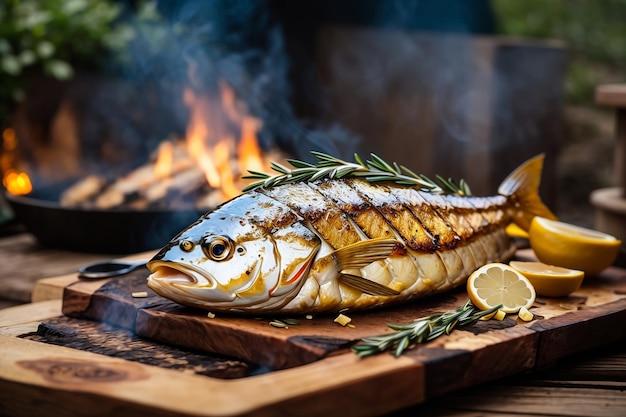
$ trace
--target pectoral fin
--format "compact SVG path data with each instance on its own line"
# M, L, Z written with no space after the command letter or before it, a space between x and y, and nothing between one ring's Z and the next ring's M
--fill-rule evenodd
M331 256L337 261L337 270L342 271L348 269L360 269L376 261L385 259L390 256L394 249L397 247L398 243L395 239L371 239L358 242L336 250Z
M371 239L358 242L336 250L331 256L335 261L340 274L339 278L340 282L360 291L371 295L384 296L398 295L398 292L386 286L358 275L355 273L347 272L360 269L374 262L388 258L399 244L395 239Z
M391 296L400 294L399 292L379 283L357 275L341 273L339 277L340 282L364 293L377 296Z

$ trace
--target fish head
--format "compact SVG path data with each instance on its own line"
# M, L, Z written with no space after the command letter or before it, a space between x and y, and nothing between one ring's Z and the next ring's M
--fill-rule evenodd
M208 309L212 311L255 312L270 311L287 303L294 297L306 278L310 267L320 247L319 238L303 225L296 223L269 230L245 216L214 212L205 216L175 237L146 264L151 273L148 279L148 286L158 294L184 305Z

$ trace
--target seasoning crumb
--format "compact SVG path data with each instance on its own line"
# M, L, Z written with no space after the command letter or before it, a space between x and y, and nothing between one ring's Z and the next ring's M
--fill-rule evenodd
M349 323L348 322L347 327L352 328L356 328L356 325L352 324L353 323Z
M495 318L498 321L503 321L506 317L506 313L500 309L496 311Z
M518 315L519 318L524 321L528 322L533 320L534 316L526 307L522 307L519 312Z
M309 315L307 315L304 317L308 320L312 320L313 319L313 315L308 314Z
M333 321L345 327L353 320L351 318L345 315L340 313Z
M207 315L207 317L212 319L216 317L215 313L212 312L208 312Z
M148 295L146 291L141 291L143 292L135 292L131 293L131 296L134 298L146 298Z

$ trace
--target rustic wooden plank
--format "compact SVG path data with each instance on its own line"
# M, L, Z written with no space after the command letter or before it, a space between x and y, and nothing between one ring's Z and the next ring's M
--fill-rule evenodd
M461 330L454 331L451 335L436 340L422 347L406 354L411 357L417 357L424 365L427 384L425 388L427 398L431 398L454 391L530 370L534 367L538 336L536 332L524 326L516 326L515 321L509 318L502 322L480 322L465 331Z
M153 291L148 288L146 282L148 272L146 268L141 268L122 277L104 280L83 280L74 283L65 288L63 299L63 314L75 317L88 318L105 322L134 331L137 312L143 308L164 304L173 304L172 302L156 295ZM143 293L147 293L147 297L137 298L133 297L133 293Z
M547 318L533 322L529 327L540 333L537 357L537 366L541 367L549 364L560 358L626 338L626 327L620 324L626 322L626 270L610 267L598 276L585 278L581 289L568 297L556 298L540 297L536 303L537 307L534 312Z
M206 312L167 302L152 294L143 299L134 299L130 294L134 291L145 290L145 271L138 271L121 279L73 283L70 289L85 298L74 313L103 317L140 329L139 334L168 343L215 351L215 343L221 343L225 352L231 353L240 349L243 355L260 355L267 367L293 367L269 375L287 375L291 385L292 372L324 366L337 358L350 361L356 357L337 347L347 341L348 345L363 337L386 332L386 322L405 322L462 304L467 296L462 289L446 295L395 308L350 313L356 328L350 330L332 322L333 316L317 316L310 320L299 317L300 324L283 329L269 326L270 317L257 320L220 314L213 318L207 317ZM513 314L502 321L486 321L410 350L400 359L411 361L410 368L419 370L420 379L411 388L419 394L419 402L458 390L550 364L562 357L620 337L626 303L626 270L611 268L599 276L586 279L581 289L568 297L556 298L539 297L531 310L536 319L529 323L519 321ZM406 368L396 368L397 362L393 362L392 368L380 371L385 375L370 375L371 380L353 381L348 388L337 386L353 400L366 388L375 391L378 384L384 384L387 378L405 380ZM274 412L290 410L304 399L299 398L266 406ZM280 355L302 358L311 355L313 362L306 365L298 363L276 365L270 361L284 361ZM105 299L114 310L108 311L92 301L93 297ZM618 381L610 381L597 389L611 389L620 386ZM128 309L128 318L120 319L114 308ZM574 382L575 388L586 389L593 381ZM560 382L545 380L548 387L563 388ZM357 366L369 367L370 359L356 362ZM393 403L382 412L393 411L398 404ZM450 410L457 412L475 412L471 409ZM479 412L497 413L497 410L484 409ZM621 326L617 333L605 330ZM521 257L533 255L520 251ZM599 332L593 324L598 324L603 330ZM321 390L326 392L333 389L325 386ZM135 313L138 321L131 320ZM527 413L521 406L520 413Z
M626 415L626 396L619 390L591 388L580 388L562 389L551 387L513 386L501 386L499 387L489 387L488 392L483 392L485 387L469 390L451 399L447 406L458 410L468 411L505 413L509 415L521 413L542 416L577 416L600 417L612 417Z
M76 272L58 277L43 278L38 280L35 284L31 296L31 302L35 303L52 299L62 299L65 288L79 281L79 279Z
M564 402L554 405L552 399L555 395L560 398L578 395L579 389L598 390L602 394L597 398L586 398L600 408L605 408L605 396L622 396L626 385L626 340L565 358L552 365L539 371L503 379L493 383L485 384L479 388L472 388L456 392L445 397L432 399L423 404L405 410L396 417L404 415L418 415L426 417L508 416L513 413L517 416L555 416L588 415L578 409L579 402ZM502 406L492 405L493 397L505 397L507 392L527 393L529 388L536 390L533 399L537 406L533 410L523 406L512 412L508 401L502 400ZM622 409L606 411L610 415L624 415ZM492 404L488 409L478 405L482 403ZM473 406L468 406L465 398L471 398L470 402ZM545 403L547 408L538 411ZM542 391L544 387L551 388ZM390 417L397 416L393 413Z
M281 369L309 363L322 358L330 352L352 344L351 329L347 329L333 323L331 318L323 319L327 326L323 326L323 331L317 331L320 321L301 319L300 325L283 328L276 328L269 325L270 319L258 320L229 317L209 318L204 314L179 308L178 306L165 306L165 308L152 308L140 310L137 315L136 332L140 336L164 342L226 355L231 355L276 369Z
M81 265L101 259L108 255L100 254L94 254L78 253L41 247L32 235L24 233L13 236L3 237L0 241L0 264L2 268L0 275L0 281L2 285L2 292L0 298L22 302L30 302L32 292L37 280L48 277L64 275L74 271Z
M311 365L243 379L222 380L179 372L70 349L12 337L0 336L0 403L10 415L41 415L42 410L53 410L58 414L70 416L93 415L93 403L106 415L114 409L116 416L156 415L203 416L273 416L283 414L313 416L340 410L344 416L375 415L402 408L423 400L423 376L420 366L408 358L396 358L386 355L361 360L353 355L339 355ZM17 400L13 399L16 392L20 395Z
M118 328L108 324L85 320L80 320L67 317L59 317L39 323L35 332L21 335L27 339L99 354L160 367L225 379L240 378L251 374L253 370L248 365L240 361L201 354L147 341L138 337L128 330Z
M1 310L0 312L0 328L20 324L27 323L39 320L44 320L52 317L56 317L61 315L62 300L51 300L35 304L26 304Z
M73 268L71 273L64 275L55 277L50 275L46 278L42 278L37 280L32 290L30 301L34 303L51 299L63 297L64 288L76 283L82 282L78 277L77 271L79 267L87 264L83 262ZM155 251L149 251L114 259L121 261L135 262L149 259L154 255ZM95 262L104 261L100 254ZM71 259L72 255L67 257ZM65 255L62 259L66 259ZM76 265L74 262L72 265Z
M332 322L333 316L321 316L311 320L300 319L300 324L286 329L270 327L270 318L259 320L222 314L214 318L207 317L205 312L180 306L160 298L150 291L144 283L148 272L140 270L123 278L105 281L76 283L67 288L64 309L66 314L103 321L134 330L138 335L168 343L225 355L230 355L275 369L288 368L321 359L332 352L349 346L364 337L389 332L386 323L403 323L438 312L456 308L466 300L463 289L444 296L412 303L401 307L351 313L356 329L343 328ZM510 350L524 350L523 346L531 347L534 352L516 356L517 361L508 368L496 369L483 374L487 380L526 370L533 366L544 366L561 357L608 343L621 337L621 333L605 330L602 337L597 337L594 322L604 329L618 324L625 314L622 303L612 304L626 297L626 270L610 268L600 276L587 279L580 291L568 297L554 299L539 297L533 310L537 318L532 324L520 323L530 329L529 334L545 333L547 337L524 339L527 335L516 334L517 330L501 331L501 355ZM470 359L464 359L464 353L458 353L447 359L451 368L465 361L478 361L480 357L488 358L493 348L473 351L473 343L466 341L442 348L452 351L471 352ZM441 393L441 387L460 388L454 380L429 385L435 394ZM147 291L149 297L135 300L130 294L135 291ZM479 331L492 324L478 323L473 331ZM531 257L532 253L522 250L519 256L524 259ZM508 328L517 324L509 320ZM431 347L438 346L436 341Z

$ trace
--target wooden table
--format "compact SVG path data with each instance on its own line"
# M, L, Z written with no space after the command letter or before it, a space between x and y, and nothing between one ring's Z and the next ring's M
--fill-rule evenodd
M545 364L541 368L463 389L456 388L422 402L415 388L420 381L419 367L415 367L410 356L397 359L385 354L368 360L366 371L357 358L348 354L332 356L318 363L272 373L272 378L262 376L231 380L212 380L207 386L206 377L79 351L34 342L15 337L36 329L40 322L60 315L59 282L76 280L74 264L84 259L82 254L58 253L56 258L46 260L51 264L67 264L67 274L58 278L41 281L34 292L35 303L0 310L0 348L3 356L0 361L12 361L7 352L25 367L20 373L21 383L0 377L0 415L43 415L53 413L65 415L154 415L158 416L203 414L211 415L211 410L233 415L316 415L333 412L343 415L388 415L453 416L457 417L518 415L524 416L626 416L626 340L619 340L604 346ZM57 372L47 374L48 379L30 380L45 361L56 360L63 366L63 360L91 360L95 357L102 363L110 365L93 374L96 380L89 383L72 381L73 376L63 371L69 367L56 366ZM328 387L329 380L335 383L320 397L328 401L307 402L306 391L318 386ZM25 249L18 258L22 262L39 258L43 249L33 246ZM352 373L364 373L373 376L365 386L351 383ZM116 370L127 379L102 383L98 378L117 378ZM388 394L372 405L367 397L376 396L379 391ZM398 380L388 377L397 369L405 369ZM0 254L7 254L7 247L0 238ZM279 408L271 406L273 398L282 398ZM309 379L314 381L305 386L298 381ZM276 393L275 386L290 388ZM243 404L253 404L250 413ZM157 381L165 381L164 387L155 385ZM28 362L26 358L37 358L38 362ZM32 273L37 275L37 268L30 266ZM166 393L154 398L154 392ZM598 334L608 330L597 328ZM2 271L0 283L6 274ZM8 239L24 239L19 236Z

